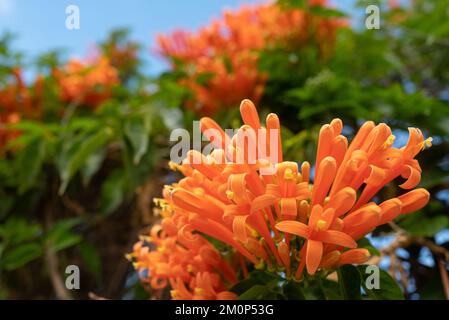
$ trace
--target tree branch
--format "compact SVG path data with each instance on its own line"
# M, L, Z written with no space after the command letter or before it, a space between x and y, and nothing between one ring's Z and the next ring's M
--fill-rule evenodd
M59 272L59 262L57 256L51 247L47 246L45 250L45 260L48 270L53 288L56 295L57 299L64 300L70 300L71 298L65 287L65 285Z
M449 279L448 274L446 268L445 262L440 258L438 258L437 260L438 268L439 266L440 275L444 290L446 298L446 300L449 300Z

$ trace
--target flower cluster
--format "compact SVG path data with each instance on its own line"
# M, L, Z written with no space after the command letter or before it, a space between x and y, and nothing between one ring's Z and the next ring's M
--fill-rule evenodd
M188 78L182 79L181 84L193 91L195 95L195 99L186 103L188 108L201 115L211 115L224 108L235 106L246 96L256 102L261 98L266 80L267 75L259 71L257 66L260 50L278 45L294 49L298 49L315 39L322 54L327 55L332 47L335 39L336 31L342 23L339 19L318 17L299 9L292 9L284 10L274 3L249 6L243 6L237 12L225 11L220 20L215 20L208 26L201 29L196 33L192 33L180 30L169 35L158 37L159 50L162 54L172 60L174 69L180 69L188 74ZM325 6L327 1L310 1L310 5L317 6Z
M108 58L104 56L100 56L93 61L89 63L73 59L61 68L57 68L53 70L52 75L56 83L56 90L58 93L57 102L65 104L70 103L74 103L81 106L86 106L93 109L99 106L103 102L111 97L114 86L118 85L120 80L118 74L117 69L111 65ZM4 147L8 142L20 135L20 132L14 129L8 128L9 125L17 123L24 119L41 119L43 112L44 90L44 84L46 80L42 75L38 75L33 85L27 85L23 79L20 68L14 68L11 73L12 81L7 82L5 86L0 88L0 149Z
M113 67L108 59L101 56L98 60L91 63L84 62L74 59L68 62L63 68L54 70L54 76L58 84L60 91L60 97L63 102L76 104L95 108L111 96L113 87L119 84L119 79L117 70Z
M16 131L5 127L12 124L18 123L22 117L26 117L35 118L39 116L42 110L41 106L42 102L43 86L43 78L38 76L33 86L27 87L24 82L20 68L14 68L11 73L13 81L7 83L4 87L0 88L0 148L6 145L8 141L12 140L20 134Z
M150 236L143 236L140 241L134 247L135 256L131 255L137 259L133 266L138 269L151 269L151 278L141 278L145 282L149 282L152 288L157 289L163 288L170 284L172 297L176 299L232 299L236 296L232 293L225 290L228 285L236 283L237 279L234 269L230 265L220 254L218 250L204 237L198 234L192 234L192 230L188 223L184 223L167 219L161 225L156 225L151 229ZM151 251L143 243L152 243L158 250Z
M430 195L424 188L414 189L421 179L421 169L415 156L427 146L431 146L431 138L425 139L419 129L410 128L408 144L400 148L393 147L394 136L386 124L364 123L350 143L342 134L343 124L341 120L335 119L320 129L315 165L304 162L300 166L295 162L283 161L282 155L279 118L274 114L268 114L265 127L261 126L256 108L250 100L243 100L240 109L244 125L230 138L211 118L201 119L201 129L216 148L208 155L192 150L181 165L171 163L171 167L180 171L186 177L164 189L163 199L156 199L162 218L161 224L153 227L150 236L143 236L129 256L144 281L148 281L155 290L171 285L173 298L189 299L194 298L232 298L233 294L226 291L239 278L245 278L248 264L276 272L284 271L286 277L301 280L305 271L311 276L322 270L332 270L342 265L364 263L369 257L368 250L357 247L357 241L380 225L387 223L399 216L418 210L427 204ZM243 132L254 139L263 141L270 151L277 153L279 163L270 163L270 157L262 156L254 163L248 161L247 152L237 141ZM372 200L385 185L400 177L406 179L399 187L412 191L379 203ZM272 140L267 137L273 130L277 135L278 147L273 150L268 147ZM268 165L277 168L270 174L260 174ZM211 131L219 132L211 137Z

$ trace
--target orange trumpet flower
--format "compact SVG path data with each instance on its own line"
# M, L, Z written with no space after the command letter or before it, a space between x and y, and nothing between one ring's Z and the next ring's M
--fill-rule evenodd
M54 70L54 75L58 83L60 90L60 97L62 101L70 103L75 103L79 105L84 105L93 108L97 107L111 96L113 87L119 84L118 72L110 63L109 58L101 57L96 61L89 63L73 59L63 68Z
M307 225L298 221L288 220L290 221L283 221L276 224L278 230L299 236L307 240L305 246L305 258L308 273L313 275L316 271L321 261L323 253L323 243L328 243L350 248L358 247L355 241L347 234L340 231L329 229L334 220L335 211L332 207L324 211L320 205L315 205L312 209L308 224Z
M259 71L258 65L260 50L273 48L277 46L298 50L315 40L318 45L318 50L323 57L328 57L333 47L337 31L343 24L341 20L333 18L319 17L303 10L282 8L274 2L254 5L246 5L235 11L225 11L220 18L215 20L208 26L202 28L196 33L178 30L169 35L158 37L158 50L162 55L170 60L173 69L187 73L187 77L181 80L180 84L194 92L195 97L186 103L187 108L200 115L212 115L227 108L234 107L244 98L249 98L257 103L262 96L267 78L267 74ZM311 6L326 6L326 1L309 1Z
M231 285L248 274L248 265L292 277L293 269L296 280L301 280L305 269L310 276L322 270L331 270L345 264L358 264L366 262L369 257L368 251L357 247L356 241L382 224L387 223L401 214L408 214L425 206L429 200L429 193L424 189L416 189L378 204L370 201L383 186L401 176L407 180L399 186L404 189L412 189L419 183L421 170L415 156L431 143L431 139L425 139L419 129L411 129L408 143L402 148L393 147L394 138L387 124L364 123L350 144L342 134L343 122L337 118L321 128L318 143L314 178L310 174L310 163L304 162L299 169L297 163L283 160L279 118L273 114L268 114L265 128L260 122L256 108L250 100L243 100L240 109L244 124L231 139L210 117L201 119L201 129L214 146L213 151L204 155L197 151L190 151L182 163L170 163L170 167L181 172L185 177L163 190L163 199L156 200L163 221L148 241L156 247L151 250L141 241L136 246L132 258L138 270L149 270L149 274L142 278L156 288L171 285L173 298L191 299L200 298L214 299L235 297L229 290ZM211 239L220 242L219 248L226 247L226 255L214 246Z
M4 87L0 87L0 149L4 147L8 142L21 135L17 129L5 128L6 126L20 122L24 118L37 118L41 116L42 110L43 79L42 76L38 76L33 86L27 87L23 78L21 68L12 68L11 75L14 81L7 83Z

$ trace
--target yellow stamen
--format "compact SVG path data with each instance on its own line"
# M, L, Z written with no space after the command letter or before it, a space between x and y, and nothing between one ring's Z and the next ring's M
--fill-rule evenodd
M231 200L234 199L234 192L233 192L229 190L227 190L226 193L227 198Z
M201 197L204 196L205 192L203 188L195 188L193 191L194 194Z
M179 165L171 161L169 161L168 165L171 170L176 171L179 167Z
M261 270L264 269L265 263L264 265L264 260L262 259L260 259L259 263L255 265L255 267L257 270Z
M424 150L426 148L430 148L432 145L433 139L434 138L431 137L427 138L427 139L423 141L423 145L422 150Z
M163 211L161 214L162 218L166 218L171 217L171 212L167 211Z
M321 219L319 220L318 220L316 224L316 228L321 231L323 231L325 228L327 224L327 222Z
M258 237L259 234L258 233L256 230L251 228L250 231L251 235L254 237Z
M393 144L396 138L394 135L390 135L387 139L384 144L384 147L385 149L391 147Z
M287 168L284 172L284 179L287 180L292 180L296 177L295 176L293 172L290 168Z
M164 188L164 192L166 190L170 193L174 191L172 190L176 189L174 188L178 186L174 185L164 185L163 190Z
M160 206L160 202L161 203L166 200L163 199L161 198L153 198L153 203L158 206Z
M177 290L171 290L170 293L172 297L172 298L177 299L175 298L179 298L179 291Z
M195 288L194 293L195 291L195 295L199 295L200 296L204 294L204 290L201 288Z
M152 240L150 236L148 236L140 235L139 238L140 242L141 241L151 242Z
M133 253L128 253L130 254L126 254L125 257L128 261L132 261L135 256L135 254Z
M161 216L162 214L162 210L159 208L153 208L153 214L156 216Z

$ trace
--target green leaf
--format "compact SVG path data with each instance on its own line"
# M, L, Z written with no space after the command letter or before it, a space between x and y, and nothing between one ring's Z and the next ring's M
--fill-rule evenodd
M3 220L7 215L7 214L12 207L14 203L15 198L11 195L9 195L3 192L4 191L0 189L0 200L1 198L0 205L0 220Z
M199 85L203 86L207 86L207 85L209 82L215 75L213 72L200 72L196 77L196 81Z
M145 183L153 172L156 159L160 151L157 147L150 144L149 149L143 156L139 164L133 163L132 154L132 149L129 143L125 143L124 148L123 156L124 168L124 175L126 178L126 190L134 190L138 187Z
M60 165L60 173L62 182L59 191L62 195L65 191L69 182L74 175L85 163L88 157L106 144L113 134L113 130L108 127L102 129L96 133L88 137L86 140L79 144L74 148L70 148L69 153L62 163Z
M307 0L278 0L277 2L282 6L283 6L286 8L298 8L303 9L307 7L308 5L308 4Z
M310 6L310 12L315 15L327 18L337 17L339 18L344 17L348 17L346 16L348 15L341 11L335 9L322 6L318 5L314 6Z
M303 292L302 287L300 284L294 281L289 281L284 284L283 288L283 292L287 299L290 300L305 300L306 298Z
M363 238L358 241L357 242L357 247L360 248L364 248L368 250L371 255L380 256L380 251L372 245L370 241L366 238Z
M5 270L13 270L21 267L34 260L38 258L42 255L43 251L41 245L37 243L27 243L18 246L13 249L9 250L5 250L2 257L1 264Z
M131 144L134 153L133 158L133 163L138 164L148 148L149 141L150 123L149 121L145 121L145 117L134 117L125 122L124 131L126 136L129 140Z
M66 232L59 237L52 246L52 250L56 252L66 249L75 245L76 245L82 241L82 236L71 232Z
M415 236L432 236L443 229L449 227L449 217L445 215L439 215L430 217L422 213L414 213L416 214L406 216L399 225L409 233Z
M234 285L230 290L238 295L239 295L247 291L251 288L256 285L264 285L264 286L277 281L279 278L275 275L266 271L254 270L249 275L247 278Z
M55 129L55 126L53 125L35 121L23 120L21 120L20 122L10 125L9 127L17 130L23 132L26 137L31 139L38 136L43 136L46 132L48 129L53 130Z
M82 180L84 185L87 186L89 183L92 177L100 168L106 156L106 151L103 149L101 149L94 153L88 157L85 164L81 169Z
M251 278L247 278L239 282L233 286L230 290L230 291L235 293L238 295L240 295L247 291L255 285L258 283L253 279Z
M361 280L360 275L356 267L349 265L345 265L337 269L338 277L338 281L341 294L345 300L361 300Z
M261 284L267 284L271 282L275 281L279 279L278 276L270 272L258 270L257 270L250 272L250 277L252 280L253 278L255 282Z
M118 169L111 173L107 179L103 184L101 192L100 205L100 211L105 215L106 215L117 209L124 199L125 195L125 179L124 170Z
M90 243L84 242L79 245L80 252L87 269L90 272L99 280L101 279L101 261L100 256L97 249L92 245Z
M238 300L259 300L264 299L269 289L266 286L262 285L255 285L245 292L239 296Z
M63 250L77 244L82 240L81 236L71 231L71 229L82 222L82 218L73 218L61 220L57 223L49 230L45 236L46 245L50 245L52 250L56 252Z
M83 219L79 217L75 218L62 219L60 220L52 226L52 227L47 233L47 237L53 237L53 236L65 231L69 230L83 222Z
M362 286L368 297L374 300L403 300L404 298L403 294L401 289L397 283L385 270L378 268L379 272L379 289L369 289L367 286L367 280L370 281L369 277L374 275L374 273L367 272L368 265L359 265L357 269L362 279Z
M27 142L28 143L19 154L17 161L17 165L19 188L19 193L22 194L34 186L39 175L43 164L45 159L45 141L42 136L37 136Z
M39 236L41 233L41 228L39 224L31 223L24 219L10 218L4 223L0 225L0 236L4 242L8 243L8 245L13 246L21 244L24 242L32 240Z
M327 300L341 300L343 299L341 295L340 294L339 285L337 282L325 279L322 279L320 284L321 286L322 291L324 295Z

